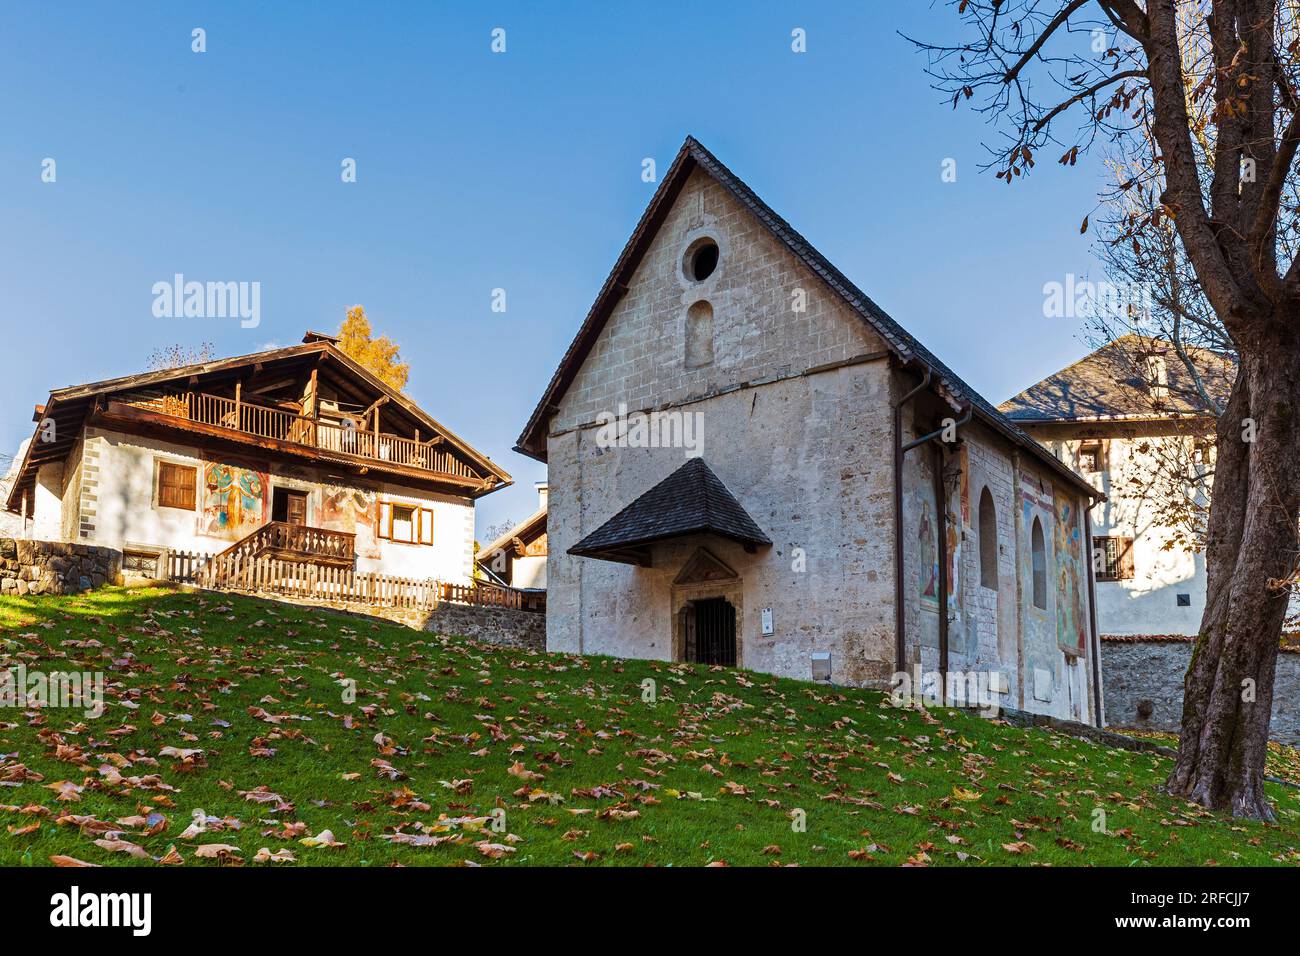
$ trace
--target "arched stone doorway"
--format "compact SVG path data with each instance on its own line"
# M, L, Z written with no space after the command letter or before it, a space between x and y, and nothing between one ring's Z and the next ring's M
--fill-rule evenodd
M742 582L736 572L705 548L699 548L685 564L673 583L673 660L737 667L743 665L743 642L740 636L740 624L743 619L741 599L743 591Z

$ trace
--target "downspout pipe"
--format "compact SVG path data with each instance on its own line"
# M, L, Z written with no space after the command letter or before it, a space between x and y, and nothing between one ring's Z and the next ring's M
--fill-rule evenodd
M905 618L904 607L905 587L903 578L904 566L903 521L903 496L902 487L904 450L902 436L903 407L929 386L932 379L932 371L926 366L921 382L897 401L893 408L893 499L895 543L894 566L895 588L895 670L900 673L906 671L905 650Z
M939 444L930 444L933 451L933 482L936 505L936 530L938 561L938 595L940 611L938 620L939 632L939 670L941 678L946 684L948 669L950 626L948 604L951 583L948 578L947 522L948 518L946 489L944 479L944 453ZM951 427L954 432L969 422L973 415L973 405L968 405L966 411L953 425L938 429L904 446L904 453L911 448L932 442Z
M970 422L973 416L973 403L968 403L962 417L951 426L942 427L907 443L902 443L902 408L931 384L933 371L927 366L921 383L903 396L894 406L894 433L895 437L894 462L895 562L896 672L906 671L905 650L905 608L902 480L904 455L909 451L941 436L951 427L954 431ZM948 596L946 532L946 497L943 492L942 457L940 453L936 466L936 517L938 534L940 623L940 672L946 678L948 658Z
M1096 596L1091 517L1091 507L1084 507L1084 517L1086 550L1088 572L1089 618L1093 660L1093 684L1094 718L1095 725L1099 728L1103 726L1102 692L1101 683L1101 659L1096 608Z

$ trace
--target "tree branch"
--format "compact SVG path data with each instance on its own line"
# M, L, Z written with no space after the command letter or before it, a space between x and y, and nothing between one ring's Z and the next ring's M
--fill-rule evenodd
M1019 59L1005 74L1003 78L1003 84L1010 84L1042 48L1054 33L1058 29L1066 23L1070 15L1093 0L1071 0L1042 30Z
M1195 266L1203 288L1215 310L1231 331L1234 320L1244 312L1244 297L1221 248L1205 206L1191 139L1190 122L1183 85L1183 78L1175 15L1175 0L1149 0L1150 37L1145 46L1154 105L1153 133L1164 157L1166 192L1162 200L1173 209L1175 223L1189 258Z
M1087 98L1115 82L1130 78L1147 78L1147 71L1140 69L1130 69L1112 75L1079 92L1074 96L1052 108L1047 114L1036 122L1033 127L1034 132L1039 132L1056 116L1082 100Z

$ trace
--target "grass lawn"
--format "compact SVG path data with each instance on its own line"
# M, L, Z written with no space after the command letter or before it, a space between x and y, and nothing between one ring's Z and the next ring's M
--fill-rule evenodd
M108 589L84 597L0 598L0 655L33 671L105 671L107 711L96 720L67 708L0 709L0 865L49 865L56 856L107 865L253 865L263 847L286 865L705 865L972 865L1262 865L1300 862L1300 791L1269 784L1280 822L1269 826L1219 817L1159 794L1168 759L1110 749L1042 731L1016 729L963 712L895 710L880 694L690 665L538 654L485 647L365 619L245 598L144 589ZM646 680L654 681L656 702L642 700Z

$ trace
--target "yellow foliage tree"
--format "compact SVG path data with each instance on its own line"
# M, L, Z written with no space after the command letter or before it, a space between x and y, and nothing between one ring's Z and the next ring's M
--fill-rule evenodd
M401 361L400 346L387 336L373 337L371 325L362 306L358 305L349 309L338 333L340 350L355 360L383 381L400 392L409 380L410 365Z

